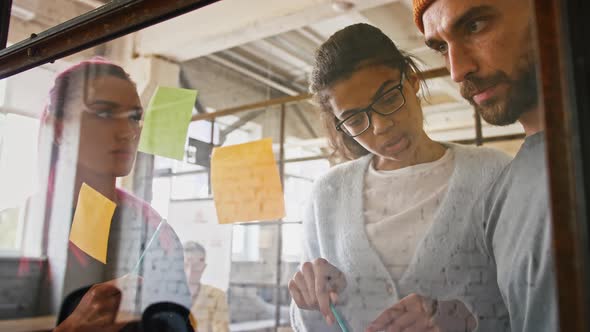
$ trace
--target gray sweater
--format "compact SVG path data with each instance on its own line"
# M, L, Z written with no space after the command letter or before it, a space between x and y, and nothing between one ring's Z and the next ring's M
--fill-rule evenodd
M475 229L479 249L492 257L497 269L498 284L510 315L510 322L513 331L531 332L549 332L558 331L557 299L552 244L552 232L548 194L547 169L545 157L544 133L538 133L527 138L513 161L505 169L488 192L473 211L472 220L482 220Z
M410 293L415 293L440 300L462 300L478 320L478 331L509 331L508 314L497 285L495 270L490 256L477 249L476 237L465 216L476 200L480 192L484 191L510 161L509 157L495 150L447 144L455 153L455 169L449 181L448 190L431 227L416 249L412 262L401 279L394 281L370 243L366 234L363 213L363 193L364 177L372 155L336 166L315 182L303 222L304 241L302 261L309 261L322 256L342 271L346 277L348 285L342 294L337 308L347 322L351 331L361 332L382 312ZM329 328L318 311L301 310L292 303L291 310L291 323L297 332L339 331L337 324Z

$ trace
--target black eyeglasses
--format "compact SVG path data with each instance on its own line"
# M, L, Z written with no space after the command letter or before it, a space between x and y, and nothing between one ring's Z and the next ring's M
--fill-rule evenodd
M352 138L360 135L372 126L370 113L373 112L383 116L391 115L401 109L406 103L405 97L402 91L403 87L404 74L402 73L401 79L399 84L385 91L366 108L356 111L345 118L336 124L336 129L343 132Z

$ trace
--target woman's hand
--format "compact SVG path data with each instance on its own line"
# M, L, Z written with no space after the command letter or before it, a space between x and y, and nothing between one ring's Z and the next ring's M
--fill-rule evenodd
M437 301L415 294L410 294L399 302L386 310L373 321L366 330L366 332L375 332L379 331L396 332L466 332L473 331L477 324L475 318L461 301Z
M288 287L291 295L294 301L299 308L309 310L319 310L322 314L329 325L331 325L335 322L335 318L330 309L330 301L335 304L338 300L338 294L346 288L346 280L343 273L322 257L311 262L306 262L302 264L301 271L298 271L290 281Z
M121 302L122 294L120 290L116 285L123 280L118 279L107 282L93 285L85 294L76 308L67 319L60 324L53 332L71 332L86 331L90 332L99 331L116 332L123 328L128 322L116 322L119 306Z

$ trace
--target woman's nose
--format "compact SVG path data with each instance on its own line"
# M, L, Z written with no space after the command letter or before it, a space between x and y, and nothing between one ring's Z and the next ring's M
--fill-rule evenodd
M124 141L131 141L136 139L139 134L139 130L137 126L135 126L127 119L117 119L116 135L116 139Z
M371 118L372 128L374 135L379 135L388 132L394 125L394 118L393 114L387 115L383 115L373 112L370 114Z

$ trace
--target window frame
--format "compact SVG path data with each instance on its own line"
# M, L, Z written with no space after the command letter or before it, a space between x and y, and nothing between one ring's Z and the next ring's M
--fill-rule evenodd
M182 0L172 1L150 0L113 0L105 5L41 32L0 51L0 79L8 77L29 69L36 67L115 39L131 33L214 3L221 0ZM0 41L7 39L10 19L3 19L0 32L7 35L0 37ZM1 7L0 12L0 17L10 17L10 8ZM6 46L4 41L0 48Z
M545 115L548 168L558 287L561 331L587 330L590 298L589 285L588 225L589 213L586 208L590 195L590 181L585 166L590 163L590 135L581 130L590 126L589 104L580 91L587 91L589 78L584 62L575 61L579 55L584 60L590 58L587 43L579 43L584 30L583 18L589 13L587 0L532 0L535 6L537 35L537 43L549 47L539 47L542 100L544 109L552 110ZM10 76L114 39L218 1L214 0L181 0L177 1L145 0L115 0L104 6L40 33L0 51L0 80ZM0 29L0 47L4 47L9 20L3 19ZM10 8L3 6L0 13L5 19Z
M586 29L582 18L590 12L589 3L579 0L562 1L554 0L534 0L535 20L534 25L536 29L542 107L546 110L544 116L549 191L553 231L553 246L555 259L560 331L586 331L590 325L586 318L590 313L590 295L588 270L590 258L588 250L588 224L589 216L586 208L587 198L590 193L590 183L583 181L590 173L583 167L590 157L590 136L581 129L590 124L587 114L590 106L582 91L587 91L588 70L583 67L590 58L590 53L581 33ZM574 76L580 79L582 75L586 75L586 81L575 81Z

